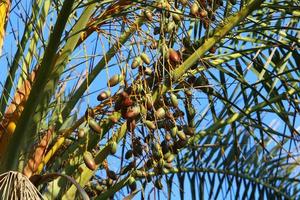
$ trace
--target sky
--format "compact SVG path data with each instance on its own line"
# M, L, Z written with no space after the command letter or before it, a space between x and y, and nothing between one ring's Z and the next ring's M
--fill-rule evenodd
M6 78L8 68L13 58L13 56L16 50L17 42L22 37L22 33L24 29L24 24L21 18L26 18L26 13L30 8L30 1L26 0L14 7L16 2L13 0L13 8L9 22L7 26L7 33L3 49L3 53L0 59L0 65L2 66L0 76L0 82L2 86ZM109 47L105 36L97 37L97 34L95 34L87 40L81 49L75 51L72 56L72 60L68 65L68 69L72 70L72 68L85 58L87 58L88 62L82 64L76 68L66 86L66 91L71 93L73 85L76 83L76 77L82 76L94 66L100 59L100 57ZM130 55L138 54L137 49L133 49L129 46L126 46L127 53L118 55L119 60L114 58L105 69L100 74L89 88L81 103L74 111L83 114L88 106L92 107L100 103L96 100L96 96L107 87L107 80L114 74L120 73L120 69L114 65L114 67L108 67L122 60L124 60ZM282 125L282 121L280 120L274 115L269 114L268 116L265 116L265 123L280 131L284 129ZM50 27L55 21L56 15L54 12L49 15L54 19L49 18L43 34L48 35ZM176 199L179 195L178 181L175 179L174 189L176 190L173 197ZM231 193L226 193L226 190L221 190L222 194L218 196L218 199L228 198ZM249 72L247 75L247 80L255 82L256 78L253 73ZM198 111L203 111L207 105L203 101L197 108ZM185 198L187 199L191 199L191 193L186 189ZM126 66L126 62L121 62L120 65L124 68L128 67L130 63ZM141 42L142 38L136 38L130 42ZM211 74L217 74L219 70L211 70ZM234 84L229 87L229 91L234 91ZM222 109L222 105L216 105L216 109L218 110ZM164 193L160 193L160 199L165 199ZM95 54L100 56L92 59L88 59ZM185 187L190 187L186 178ZM296 126L298 130L300 122L296 122ZM233 187L230 192L234 192L237 187ZM117 162L113 169L118 170ZM118 161L112 159L109 161L113 163ZM113 94L118 89L112 88ZM147 192L149 192L152 187L147 187ZM90 48L89 44L97 44ZM145 31L150 27L144 26ZM4 87L0 87L0 91L1 93ZM233 81L227 77L228 82ZM138 49L143 53L144 49ZM199 98L204 97L199 94ZM139 194L138 196L134 199L139 199ZM243 107L242 102L239 106ZM218 181L214 183L217 185ZM149 34L153 34L150 31ZM153 197L150 199L154 199L154 195ZM209 197L205 197L206 200ZM25 51L24 55L26 55ZM215 155L216 159L217 155Z

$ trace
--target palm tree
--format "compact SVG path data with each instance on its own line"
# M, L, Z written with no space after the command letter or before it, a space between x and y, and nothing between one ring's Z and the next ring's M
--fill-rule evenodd
M215 199L220 198L257 199L299 199L299 159L298 155L299 125L299 35L300 1L254 0L155 0L149 1L127 0L47 1L37 0L28 2L12 1L10 14L7 23L0 21L0 40L6 27L6 33L1 61L9 69L3 82L0 103L1 122L0 131L0 189L3 198L23 198L74 199L169 198Z

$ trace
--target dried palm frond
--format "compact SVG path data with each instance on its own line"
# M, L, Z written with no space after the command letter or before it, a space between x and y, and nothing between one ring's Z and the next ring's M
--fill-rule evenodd
M10 1L0 1L0 56L2 52L1 48L2 49L3 42L4 38L6 25L8 17L10 6Z
M27 177L20 173L18 172L10 171L0 175L0 198L4 200L15 200L19 199L26 200L39 200L44 198L42 196L37 189L30 181Z
M23 174L30 178L37 170L38 168L38 166L41 162L44 155L46 151L51 138L51 136L53 132L53 127L52 127L45 131L44 135L35 148L34 152L31 157L28 161L23 171Z
M14 96L13 101L9 105L5 113L3 118L0 123L0 158L1 156L14 132L16 125L16 124L24 109L24 106L27 100L31 90L31 85L35 78L37 70L34 70L17 90Z

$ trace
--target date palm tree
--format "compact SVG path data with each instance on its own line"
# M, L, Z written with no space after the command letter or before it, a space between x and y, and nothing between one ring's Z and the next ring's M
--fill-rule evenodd
M1 60L2 66L0 108L0 191L2 198L47 199L133 199L159 198L176 199L180 198L205 199L296 199L300 198L299 185L299 84L299 56L300 1L274 0L140 0L66 1L37 0L33 1L0 1L0 47L3 40Z

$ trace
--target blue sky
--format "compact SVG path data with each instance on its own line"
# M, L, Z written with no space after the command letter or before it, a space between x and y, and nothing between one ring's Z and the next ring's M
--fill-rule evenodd
M86 58L87 62L80 65L73 71L71 80L67 82L67 87L66 91L70 93L79 76L87 72L99 61L101 57L109 48L109 43L106 37L101 34L98 38L96 32L83 44L82 48L75 51L72 55L72 61L68 64L67 68L70 69ZM92 107L98 104L96 97L100 92L107 88L107 81L111 76L120 72L120 67L125 68L130 66L131 62L120 62L120 60L126 60L129 53L132 58L145 50L143 49L133 48L133 50L129 44L124 49L123 54L119 54L116 58L110 61L108 65L99 75L87 91L86 95L82 99L80 106L77 106L74 112L79 112L79 114L83 114L88 106ZM30 1L19 3L19 7L15 7L11 15L7 28L7 33L3 49L3 54L0 59L0 63L2 67L0 75L0 81L3 85L7 75L7 69L10 63L16 50L16 39L20 40L24 28L24 24L19 15L25 16L25 11L30 9ZM274 127L279 131L283 131L284 127L282 121L274 114L263 115L264 122ZM202 112L207 106L207 99L200 100L196 108L198 112ZM48 36L48 29L55 21L55 13L53 13L49 16L52 16L53 20L48 19L44 34ZM246 74L246 79L251 83L255 82L257 79L255 75L251 72ZM174 185L174 196L175 200L179 195L178 181L175 178ZM231 194L224 189L218 197L218 199L228 198ZM118 160L110 158L109 162L113 163L112 169L117 170L119 169ZM140 37L135 34L135 41L131 40L131 42L141 42L145 34ZM206 95L195 92L195 97L201 99L206 98ZM186 199L191 199L191 194L188 188L185 193ZM229 86L228 92L232 92L235 88L236 82ZM203 124L200 128L204 128L212 120L212 116L210 114L209 117L208 122ZM240 100L236 105L242 109L244 108L244 102ZM217 104L216 107L217 112L221 111L224 105L222 104ZM217 77L219 71L215 69L211 69L210 72ZM229 83L234 81L231 77L226 77L227 82ZM99 55L93 59L90 59L90 55L95 54ZM117 86L111 89L113 93L117 91ZM185 187L190 187L186 178L185 183ZM164 193L160 193L160 198L165 199ZM225 134L230 131L228 126L224 131ZM151 190L152 186L147 186L147 193ZM300 122L296 122L294 127L299 127ZM233 186L231 190L234 194L236 187ZM143 29L147 30L150 26L144 26ZM209 189L208 183L205 188L205 189ZM2 87L0 87L0 92L2 92ZM139 194L138 196L134 199L139 199ZM213 158L218 157L215 154ZM152 34L149 30L148 34ZM155 39L159 39L157 35ZM179 48L179 46L175 46L175 48ZM247 46L244 48L248 48L251 46ZM154 52L146 52L150 54ZM233 62L228 64L236 64ZM133 74L137 74L134 70ZM212 84L214 83L211 77ZM271 147L275 146L275 142L272 146ZM267 57L269 55L265 52ZM217 185L218 181L214 183ZM115 41L111 41L112 44Z

